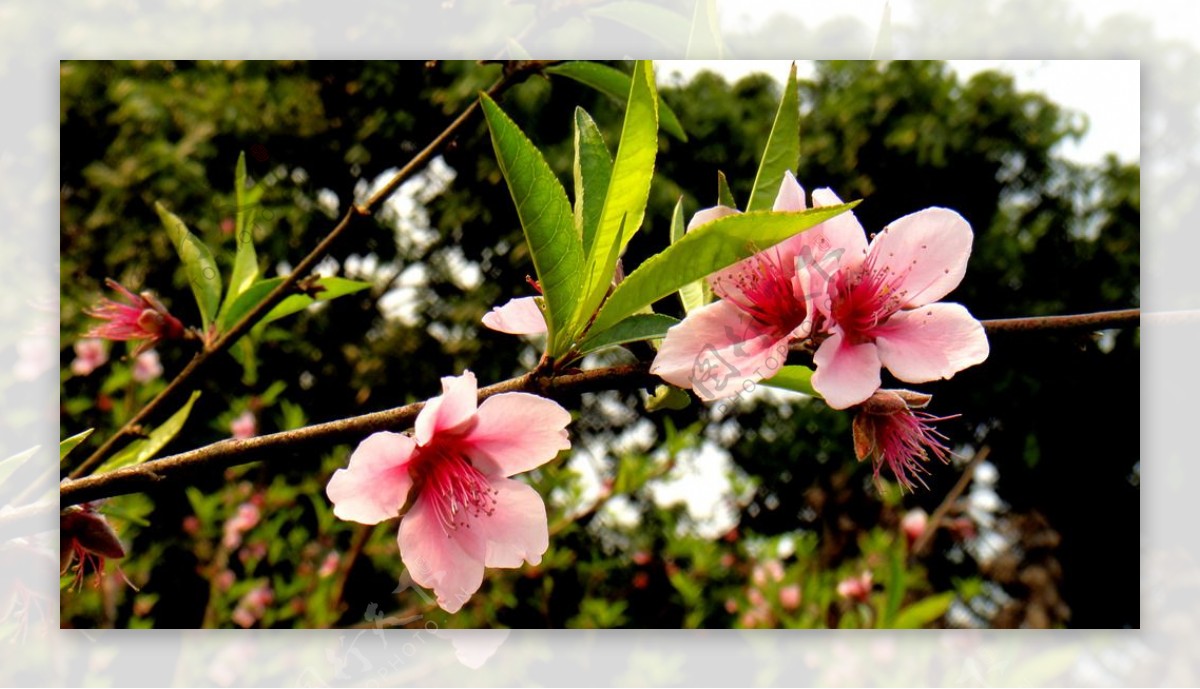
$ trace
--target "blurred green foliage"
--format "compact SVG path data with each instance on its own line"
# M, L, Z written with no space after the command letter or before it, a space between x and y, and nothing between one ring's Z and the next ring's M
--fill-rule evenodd
M890 485L881 496L852 452L848 416L794 395L742 404L730 418L715 418L697 401L646 413L643 392L586 394L563 403L578 412L572 453L528 476L549 504L552 544L539 567L488 571L482 590L453 618L430 606L426 593L403 585L394 522L370 530L332 518L323 487L351 447L320 448L198 479L192 488L112 499L103 505L130 555L62 597L62 625L136 627L418 625L417 614L442 626L664 627L946 625L1137 626L1138 492L1130 477L1138 458L1138 343L1136 330L1098 335L997 336L988 363L922 390L935 394L933 412L962 416L941 426L964 455L988 445L1002 505L987 514L957 510L926 556L911 556L899 519L912 506L932 511L959 475L953 467L934 466L928 492L902 496ZM376 178L401 165L499 74L500 66L458 62L161 62L61 63L62 438L95 427L74 461L110 434L165 383L137 383L121 346L90 376L71 373L72 346L91 323L81 311L101 297L106 276L155 293L188 325L200 323L183 270L153 208L160 201L209 244L226 276L234 258L234 164L245 151L249 178L263 189L253 230L264 278L274 277L304 256ZM1060 158L1057 145L1083 132L1082 120L1041 94L1020 93L1005 74L985 72L964 81L939 62L827 63L801 84L801 184L865 200L855 211L868 231L931 204L957 209L976 230L975 249L964 284L950 296L983 318L1091 311L1139 304L1139 169L1114 159L1086 167ZM421 400L439 392L438 377L472 369L484 383L506 379L537 362L530 343L480 327L480 316L512 296L529 296L530 259L481 117L462 131L430 171L405 186L398 200L335 247L324 272L374 282L374 288L308 309L261 332L253 378L231 355L210 367L189 420L164 454L229 438L234 420L250 411L260 435ZM662 135L645 225L623 258L626 271L668 244L672 208L681 196L686 216L716 202L718 170L744 206L780 96L781 73L728 83L712 73L660 90L688 135L687 143ZM566 78L535 76L507 92L500 101L564 182L570 179L572 110L579 104L593 115L611 149L619 133L622 104ZM712 515L695 514L668 495L702 490L686 482L697 470L724 476L728 484ZM862 605L837 595L838 581L871 571L875 588ZM178 372L194 351L179 343L159 349L166 377ZM225 536L247 505L260 515L236 540ZM1006 547L990 558L979 543L996 533ZM660 301L659 312L682 318L678 298ZM798 586L799 603L785 606L781 589ZM627 360L617 351L596 361Z

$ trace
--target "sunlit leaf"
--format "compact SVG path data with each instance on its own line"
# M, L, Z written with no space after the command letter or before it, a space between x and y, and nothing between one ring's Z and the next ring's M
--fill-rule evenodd
M723 172L718 171L718 204L733 209L738 209L736 201L729 186L727 179ZM767 209L759 209L762 210L769 210Z
M87 429L87 430L63 440L60 443L60 463L76 447L91 435L94 429Z
M580 232L585 257L588 253L595 238L596 230L599 224L612 172L612 158L597 126L588 113L581 108L576 108L575 115L574 148L575 155L574 170L575 199L574 210L576 226Z
M220 307L222 288L222 280L211 251L201 240L191 233L180 219L156 201L155 208L172 244L183 262L186 274L200 311L205 331L213 321Z
M724 55L724 49L721 37L716 4L716 0L695 0L693 14L686 53L686 59L722 59Z
M704 279L700 279L684 285L678 291L684 309L687 314L711 301L711 291ZM683 237L686 231L686 227L683 218L682 197L677 202L672 214L671 231L671 243L673 244Z
M788 365L780 368L775 375L762 381L763 385L802 393L811 396L820 398L822 396L812 387L811 380L814 371L806 366L798 365Z
M549 354L556 355L566 352L574 333L568 330L581 293L581 276L584 260L581 238L574 230L573 213L565 191L539 151L517 126L485 93L481 98L498 162L507 183L519 216L546 304Z
M315 297L304 294L293 294L286 297L277 304L260 319L256 327L260 328L268 323L298 312L318 301L325 301L371 288L371 283L336 277L322 277L316 281ZM222 318L222 330L228 330L260 303L280 284L285 280L281 276L256 282L243 293L226 312Z
M2 484L40 449L40 444L27 450L2 460L0 460L0 484Z
M239 156L235 173L235 195L236 209L235 224L236 252L228 292L225 298L223 308L227 308L254 283L260 273L253 236L253 206L246 189L246 170L245 155L243 151Z
M586 256L585 274L582 284L584 297L574 315L574 323L577 331L585 325L604 297L611 283L620 249L626 245L641 226L648 198L658 144L657 131L657 98L652 67L648 61L638 61L635 66L621 137L613 166L611 179L594 240Z
M708 223L688 233L677 242L644 262L616 287L596 318L593 329L601 331L687 284L735 263L852 208L857 202L795 212L756 212L727 216Z
M686 16L655 3L638 0L615 0L617 1L599 3L585 11L588 16L607 19L623 25L658 41L669 50L670 54L683 54L687 46L689 20Z
M578 61L564 63L547 68L545 72L570 78L619 100L622 104L626 102L631 86L631 76L617 69L600 63ZM679 140L686 142L687 137L677 116L660 95L658 99L659 123L663 131Z
M145 438L132 442L101 465L95 473L99 474L128 466L138 465L151 459L180 432L201 392L197 390L192 392L188 401L165 422L156 428Z
M897 614L891 628L900 629L916 629L925 627L942 617L955 599L955 592L946 592L927 597L904 608Z
M789 170L794 172L799 162L800 151L799 130L799 111L796 66L794 62L791 67L781 100L760 164L755 180L751 198L747 205L749 211L771 209L785 174Z

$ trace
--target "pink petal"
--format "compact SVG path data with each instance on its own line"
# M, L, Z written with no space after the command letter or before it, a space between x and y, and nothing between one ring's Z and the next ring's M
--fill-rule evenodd
M856 265L861 262L867 251L867 243L864 231L851 210L824 222L777 244L775 248L784 264L793 271L798 267L806 276L803 282L804 293L810 295L827 294L829 280L838 269ZM830 189L819 189L813 192L814 208L840 204L840 200ZM803 206L791 210L805 210Z
M719 205L712 207L703 209L694 214L687 226L686 231L690 232L699 227L714 221L723 217L740 213L735 209Z
M521 482L509 479L497 479L491 482L496 492L496 505L493 513L471 521L471 529L484 543L484 563L487 567L518 568L525 562L535 565L539 563L548 546L548 524L545 506L542 498L533 488Z
M773 375L786 360L790 333L772 333L728 301L718 301L694 311L680 323L670 328L649 371L678 387L691 388L705 401L732 396L746 389L746 385Z
M435 592L439 606L449 613L456 613L482 583L484 570L484 556L483 541L471 533L471 529L457 529L448 537L428 499L420 496L401 522L398 539L402 560L414 582Z
M958 286L964 276L974 237L969 224L956 212L942 208L929 208L903 217L893 222L874 238L870 251L879 266L888 266L899 275L905 275L901 288L905 291L905 307L921 306L937 301Z
M514 298L502 306L495 307L488 313L483 316L482 323L488 328L501 332L518 335L536 334L548 332L544 316L537 305L535 297Z
M502 393L488 398L480 405L476 414L478 421L462 440L473 463L483 474L490 476L509 476L533 469L553 459L559 451L571 448L565 428L571 421L571 414L555 402L536 395L525 393Z
M865 401L879 388L881 381L879 356L875 344L869 342L855 345L847 343L841 333L835 333L821 344L814 356L816 368L811 380L813 386L832 408L843 409Z
M789 169L782 181L773 206L773 211L802 211L807 209L804 190Z
M476 410L477 400L477 383L475 375L470 371L465 371L459 377L442 377L443 394L429 400L418 415L414 425L416 439L419 445L426 445L436 433L450 430L471 419Z
M361 442L352 454L347 468L336 470L325 490L334 507L334 514L341 519L367 524L374 524L395 517L407 499L412 482L406 465L417 445L411 437L389 432L377 432Z
M893 315L875 333L881 361L893 375L902 380L913 383L926 382L950 377L957 372L987 360L989 345L983 326L961 305L952 303L937 303Z

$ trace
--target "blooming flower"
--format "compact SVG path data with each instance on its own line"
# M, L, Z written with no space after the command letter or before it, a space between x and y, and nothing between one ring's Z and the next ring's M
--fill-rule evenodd
M184 326L179 320L169 314L165 307L149 292L142 292L139 296L134 294L112 279L106 279L106 285L119 292L127 303L121 303L105 298L96 307L84 310L88 315L108 322L88 330L87 337L115 340L144 340L135 351L135 356L165 339L176 339L184 336Z
M650 370L672 384L694 390L705 401L737 395L746 384L771 376L785 361L790 343L811 334L811 294L815 276L835 248L852 241L853 232L861 232L856 222L848 223L844 218L846 212L709 276L708 281L719 300L691 312L683 321L669 329ZM789 172L784 178L773 207L775 211L801 211L807 209L803 188ZM720 206L699 211L689 223L688 231L738 211ZM815 206L825 206L840 202L824 188L813 193Z
M439 605L448 612L456 612L481 585L485 567L515 568L526 562L537 565L549 544L544 501L531 487L508 477L536 468L570 447L566 429L571 414L557 404L536 395L515 392L493 395L477 406L477 383L474 374L467 370L462 376L442 378L443 394L428 401L417 417L412 436L388 432L375 433L362 442L350 457L349 467L336 471L326 489L337 517L370 525L395 517L407 506L401 521L398 540L403 561L415 583L434 590Z
M860 576L845 579L838 583L836 589L839 596L862 603L867 602L870 593L873 586L873 577L870 571L864 571Z
M163 371L159 356L156 350L151 349L140 354L135 358L132 374L133 379L139 383L146 383L161 376Z
M924 464L931 454L944 462L948 461L949 448L942 442L947 438L933 428L932 423L955 417L936 417L924 411L913 411L927 405L931 396L904 390L879 390L862 404L852 424L855 452L860 462L869 457L873 459L875 478L878 482L880 467L886 463L903 488L914 490L913 478L925 485L919 474L928 472Z
M257 435L257 424L255 415L247 409L230 423L230 431L233 437L237 439L245 439Z
M899 218L875 236L868 244L863 231L839 233L840 250L837 269L828 280L826 297L815 300L814 329L830 333L814 354L813 386L833 408L843 409L862 402L880 387L881 365L902 381L917 383L942 379L986 359L990 350L982 325L960 304L936 302L956 287L964 275L973 240L971 226L958 214L945 208L930 208ZM843 224L859 224L849 212L839 217Z
M84 376L90 375L95 369L107 362L108 356L102 340L93 338L78 340L73 347L76 357L72 362L70 366L72 372L77 375Z

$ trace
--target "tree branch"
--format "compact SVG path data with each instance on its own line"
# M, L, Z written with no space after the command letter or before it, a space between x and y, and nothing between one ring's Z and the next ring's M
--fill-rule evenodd
M400 407L278 433L246 439L229 439L191 451L89 477L64 480L60 486L60 502L62 507L112 496L149 490L203 471L217 470L259 461L275 461L293 456L301 449L320 444L329 445L357 440L373 432L401 429L412 423L425 402L419 402ZM478 401L503 392L528 391L552 398L560 398L585 392L656 385L661 381L649 372L649 362L631 364L566 374L528 374L478 389ZM1104 329L1139 323L1137 309L1065 316L1037 317L981 321L989 332L1019 332L1062 329Z
M380 189L361 205L352 205L340 221L313 250L306 255L289 275L231 328L197 354L166 387L68 475L73 480L85 474L105 459L119 441L129 436L170 399L176 396L207 363L234 344L279 302L294 291L297 283L326 255L332 246L357 220L372 215L379 206L399 188L400 184L431 159L444 144L449 141L479 108L480 99L476 98L438 136L419 152ZM488 89L488 95L494 97L525 76L547 65L550 61L520 61L506 64L504 73L499 80Z

